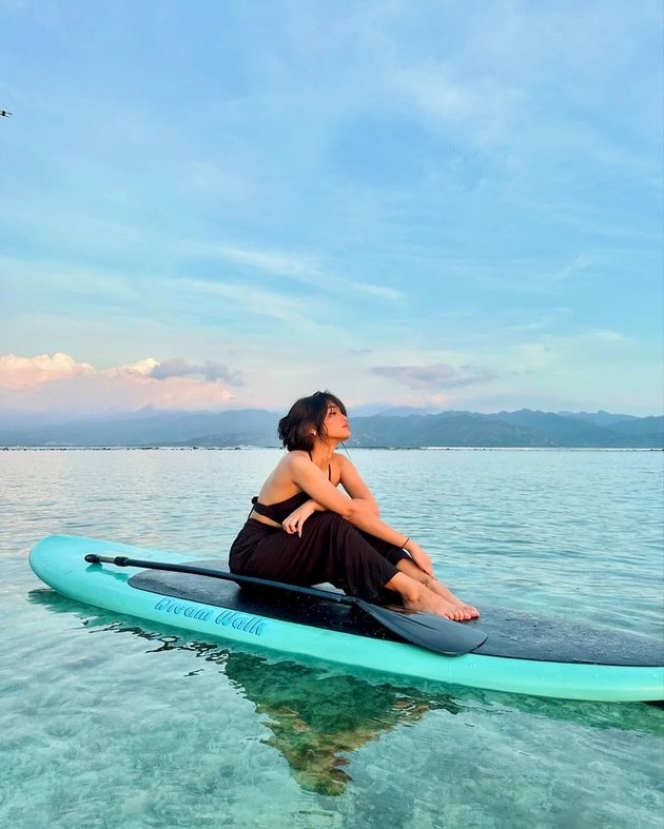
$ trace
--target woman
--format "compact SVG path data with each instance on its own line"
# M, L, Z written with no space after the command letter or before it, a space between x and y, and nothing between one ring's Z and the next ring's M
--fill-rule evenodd
M329 392L317 392L297 401L286 416L279 421L278 435L288 451L264 483L246 523L232 545L229 561L231 572L302 585L330 582L348 593L373 602L386 590L399 594L405 609L431 613L458 621L476 618L479 611L460 600L435 578L430 558L414 540L381 521L377 505L370 491L351 462L334 450L351 435L344 403ZM337 489L340 484L345 494Z

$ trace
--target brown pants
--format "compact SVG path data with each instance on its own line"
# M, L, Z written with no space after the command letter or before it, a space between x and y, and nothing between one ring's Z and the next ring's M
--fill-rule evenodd
M403 550L358 530L335 512L315 512L304 524L302 537L286 533L283 529L270 527L252 519L248 520L233 543L229 557L230 572L302 585L310 585L328 581L348 594L373 602L378 598L387 582L398 572L396 564L409 555Z

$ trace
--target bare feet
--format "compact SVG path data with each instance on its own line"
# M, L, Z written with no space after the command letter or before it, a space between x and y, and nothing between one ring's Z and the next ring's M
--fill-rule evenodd
M474 607L465 603L451 592L444 584L433 579L427 584L427 588L432 592L438 595L450 604L458 608L464 613L463 620L478 618L480 615L479 611Z
M476 608L464 602L456 596L442 583L437 581L433 578L427 579L427 574L410 559L402 559L397 565L398 569L405 575L426 586L428 590L443 599L447 605L451 605L462 612L460 616L457 612L451 617L447 612L437 614L463 621L477 618L481 615ZM396 586L396 582L401 580L399 575L395 580L394 589L398 590L405 598L408 591Z
M423 586L418 584L415 590L408 596L403 596L404 607L409 610L434 614L455 621L465 621L473 618L470 614L470 608L457 605L445 599Z
M433 580L426 586L418 580L414 579L400 571L384 586L388 589L394 590L401 594L405 608L417 612L426 612L456 621L465 621L479 617L479 612L474 608L465 604L455 596L443 585Z

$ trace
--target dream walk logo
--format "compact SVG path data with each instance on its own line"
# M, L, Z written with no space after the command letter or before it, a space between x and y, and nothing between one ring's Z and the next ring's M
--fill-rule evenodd
M181 602L175 601L169 598L162 598L155 606L155 610L168 614L212 623L217 626L228 627L257 636L261 636L268 625L268 621L261 617L248 615L237 611L229 610L223 610L217 614L216 610Z

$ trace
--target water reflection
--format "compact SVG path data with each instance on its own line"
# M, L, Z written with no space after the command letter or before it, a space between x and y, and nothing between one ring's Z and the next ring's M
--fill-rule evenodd
M443 709L454 715L462 710L448 694L423 694L412 688L397 688L387 683L374 684L350 674L331 674L299 663L287 662L270 662L264 657L241 651L232 651L209 643L191 642L172 636L160 635L117 622L96 630L135 634L158 645L149 652L155 653L176 650L188 652L220 667L241 695L252 702L272 735L264 742L279 751L288 763L295 778L303 789L325 795L340 795L352 778L348 772L349 754L400 726L412 725L430 711ZM189 675L197 674L201 669L194 669Z
M349 772L350 755L363 746L398 728L414 726L432 711L444 711L452 715L463 713L467 716L502 716L516 710L536 717L576 723L585 727L622 730L661 735L664 730L664 712L639 703L624 704L565 701L454 687L453 695L436 683L418 680L412 685L400 684L398 678L387 681L319 666L308 665L221 646L217 643L196 642L164 631L148 630L127 622L113 621L112 615L93 611L82 613L80 605L49 590L33 590L29 596L31 601L45 605L54 612L75 612L83 626L96 633L114 632L134 635L151 643L148 653L186 652L223 672L238 693L251 702L271 734L264 742L277 750L287 761L294 777L302 789L326 795L340 795L352 778ZM206 668L194 665L186 675L192 677Z
M267 742L284 755L301 787L328 795L340 795L351 778L348 772L349 754L397 727L414 724L430 711L443 709L454 715L461 710L448 695L431 696L419 694L413 689L397 689L388 684L374 685L351 675L325 675L301 664L283 663L266 666L263 660L247 653L230 653L226 665L226 674L244 695L254 703L259 714L263 715L272 735Z
M193 641L119 621L109 622L109 615L85 613L82 624L95 633L110 632L134 635L151 642L150 653L177 651L186 652L222 670L239 694L252 702L263 723L271 733L265 742L280 752L288 763L294 777L303 789L325 795L340 795L351 780L349 772L350 754L394 729L415 724L431 711L443 710L455 715L462 710L449 693L421 691L411 687L398 687L386 682L375 683L351 674L335 672L290 661L275 661L253 653L229 649L216 644ZM80 610L80 606L50 591L31 592L30 598L57 611ZM196 666L187 675L195 675L204 669Z

